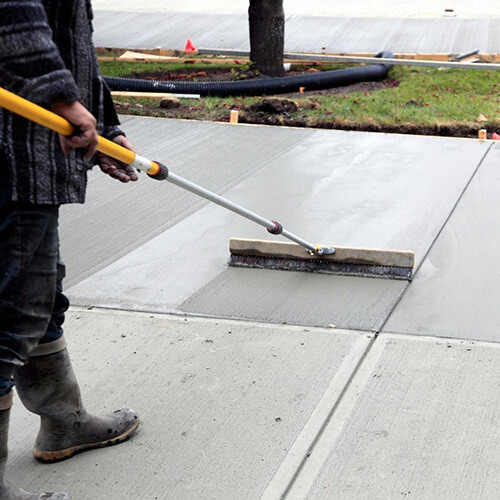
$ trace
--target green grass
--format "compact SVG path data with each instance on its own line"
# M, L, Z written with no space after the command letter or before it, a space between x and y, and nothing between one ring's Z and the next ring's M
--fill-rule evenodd
M325 119L331 115L351 120L374 121L383 124L416 123L426 125L437 124L476 123L481 114L490 122L499 124L500 114L500 74L494 71L445 69L413 68L396 67L391 70L389 77L393 80L399 82L398 86L373 92L342 94L316 101L317 106L308 113L318 119Z
M418 133L418 127L428 131L431 126L458 130L457 135L475 135L479 127L500 133L500 72L484 70L469 70L395 66L390 72L385 85L375 91L365 90L353 92L348 89L341 93L324 95L303 93L292 96L300 108L296 112L286 117L284 125L302 121L307 126L339 126L371 129L383 127L393 130L399 127ZM247 114L246 107L263 98L259 97L220 98L208 97L198 100L182 100L182 110L174 113L162 109L148 100L116 99L121 105L120 112L212 120L228 120L229 109L240 109L242 117ZM145 71L202 71L208 69L227 69L229 67L198 63L194 64L176 63L170 64L142 63L128 63L112 61L100 63L102 74L110 76L127 76ZM242 71L242 66L234 66L233 74Z

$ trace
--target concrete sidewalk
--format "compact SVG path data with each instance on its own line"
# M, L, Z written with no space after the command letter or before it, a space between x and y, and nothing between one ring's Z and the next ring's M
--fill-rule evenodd
M117 447L86 453L56 465L38 465L30 455L37 422L17 401L11 434L10 475L26 488L66 488L76 499L165 499L169 500L228 499L381 499L410 496L417 499L490 499L498 497L500 479L500 288L493 250L500 243L498 208L500 145L487 141L222 124L125 117L122 125L141 153L165 162L173 171L265 215L279 219L289 229L321 243L416 250L417 261L414 282L227 268L229 235L265 238L264 230L171 185L142 178L138 184L120 185L95 171L91 174L88 204L62 209L61 232L73 307L65 327L86 403L93 412L130 405L141 414L144 423L135 438Z
M283 4L285 12L289 16L341 17L372 17L393 18L442 17L446 10L452 9L455 15L464 18L500 17L500 12L496 0L479 0L472 4L467 0L421 0L417 3L411 0L384 0L380 1L352 0L348 2L336 2L321 0L310 0L306 2L299 0L285 0ZM119 10L116 3L109 0L93 0L92 4L95 10L149 12L178 12L211 14L246 14L249 4L248 0L213 0L209 2L201 0L151 0L146 4L140 4L132 0L122 0L119 5Z
M455 499L496 498L500 486L498 381L500 377L500 344L383 334L376 339L369 333L187 317L74 308L66 327L76 370L89 410L108 411L128 405L140 412L143 422L138 435L120 446L88 452L56 465L38 464L30 455L38 422L16 402L11 437L10 476L29 489L63 489L71 492L73 500L115 500L282 499L384 499L397 497Z
M384 49L397 53L429 53L460 54L479 49L482 54L500 54L500 11L497 0L484 0L474 3L458 0L451 2L437 2L428 0L415 2L389 0L382 2L369 2L358 0L342 3L321 1L303 2L286 0L285 5L285 52L335 53L340 52L351 53L360 52L377 53ZM189 37L198 48L249 50L247 1L221 0L214 2L202 2L198 0L165 2L156 0L146 5L128 1L118 3L107 0L93 1L95 12L95 45L101 47L147 49L162 48L183 50ZM445 9L453 9L453 17L445 16Z

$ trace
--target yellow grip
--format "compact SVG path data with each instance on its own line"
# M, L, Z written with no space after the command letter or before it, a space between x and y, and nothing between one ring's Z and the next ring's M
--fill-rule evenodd
M135 153L124 147L114 142L104 138L102 136L98 136L98 143L97 150L111 157L123 162L128 165L134 162L136 156Z
M74 133L75 129L73 125L64 118L48 110L10 92L0 87L0 106L12 112L30 120L63 135L68 136ZM131 164L136 157L135 153L109 140L99 136L97 150L107 155L127 164Z

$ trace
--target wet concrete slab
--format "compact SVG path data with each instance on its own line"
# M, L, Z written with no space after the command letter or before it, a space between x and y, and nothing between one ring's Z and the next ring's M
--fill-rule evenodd
M67 290L72 303L87 306L98 306L133 310L171 312L187 312L211 316L241 318L282 323L321 326L332 324L344 328L375 330L382 325L407 285L404 281L321 275L267 270L256 270L228 268L228 241L238 223L233 215L216 206L209 205L100 271Z
M90 174L86 205L82 206L62 206L60 227L63 257L68 269L67 286L71 286L114 262L204 206L207 202L173 186L151 180L142 174L137 183L120 184L104 175L96 168ZM255 144L267 141L268 129L260 127L245 127L245 135L237 128L227 125L178 120L164 120L145 118L122 117L122 128L142 155L161 162L176 173L217 192L229 189L311 135L313 131L277 129L273 136L273 148L256 148Z
M317 326L335 325L339 327L374 330L382 325L406 286L404 281L323 275L265 270L256 270L228 268L228 242L235 225L234 216L217 206L209 205L102 270L67 290L73 304L108 307L132 310L169 312L187 312L211 316L239 318Z
M90 451L55 465L38 464L30 455L37 430L37 418L30 415L17 400L13 410L10 446L10 477L27 489L67 490L74 499L184 499L259 498L290 450L294 450L298 461L286 459L292 470L304 458L372 339L365 333L258 324L111 311L72 309L65 326L75 371L79 379L86 406L92 412L109 411L126 406L134 408L141 415L142 425L137 435L126 443L106 449Z
M435 335L500 342L500 310L498 306L500 299L500 287L497 252L500 245L500 226L498 222L500 203L498 195L500 184L500 148L497 144L490 150L453 214L440 235L418 273L388 322L385 331L427 335L431 333Z
M455 340L448 341L426 337L416 338L394 335L380 335L375 342L293 485L288 492L287 499L322 499L343 498L347 499L428 498L495 498L500 490L500 432L497 423L500 417L498 399L498 381L500 377L500 349L498 345ZM272 481L262 499L275 498Z
M197 314L239 318L249 320L262 320L277 323L345 328L377 331L391 312L406 286L406 282L393 280L324 275L268 270L230 268L212 280L209 284L180 305L180 310Z
M211 124L221 129L221 138L229 126L232 136L220 140L252 145L247 136L259 128L259 156L239 150L238 159L246 167L239 183L218 193L262 215L279 220L286 228L315 243L372 248L396 248L415 251L418 265L439 232L488 146L478 141L399 136L314 130L305 131L286 129L295 135L296 145L285 142L281 152L275 148L274 135L285 129ZM217 316L324 326L332 323L342 328L376 330L382 325L404 290L405 282L346 277L228 269L228 241L231 236L270 239L264 229L213 204L208 204L167 228L163 232L69 289L73 304L168 312L178 311ZM110 244L126 246L130 237L125 228L109 224ZM74 231L68 244L80 251ZM217 151L217 143L212 138L211 147ZM217 154L213 166L222 159ZM180 189L166 184L165 189ZM108 216L103 212L103 227ZM104 255L114 255L104 248ZM138 196L133 203L141 203Z

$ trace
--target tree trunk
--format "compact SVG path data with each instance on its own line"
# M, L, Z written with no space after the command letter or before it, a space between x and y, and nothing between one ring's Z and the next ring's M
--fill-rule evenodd
M255 64L255 68L265 75L272 76L282 76L284 73L283 63L284 43L284 19L283 0L250 0L248 13L249 13L250 46L251 48L250 57L251 61Z

